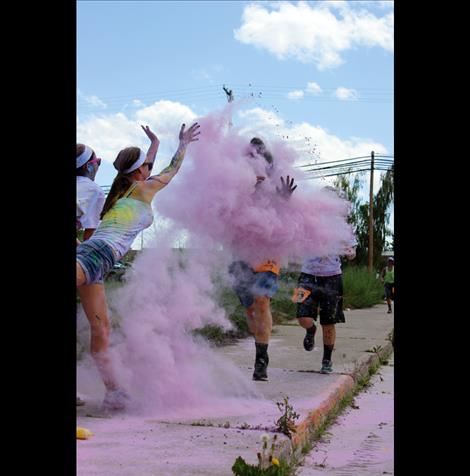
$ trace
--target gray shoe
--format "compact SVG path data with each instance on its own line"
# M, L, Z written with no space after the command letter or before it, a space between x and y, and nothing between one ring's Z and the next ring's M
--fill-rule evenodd
M118 389L114 390L107 390L103 402L103 409L108 411L112 411L123 410L129 407L130 402L130 398L126 391L122 389Z
M320 372L323 374L331 373L333 370L332 364L331 360L323 360L322 362L322 366Z
M78 396L76 398L76 406L81 406L85 405L85 401L83 400Z

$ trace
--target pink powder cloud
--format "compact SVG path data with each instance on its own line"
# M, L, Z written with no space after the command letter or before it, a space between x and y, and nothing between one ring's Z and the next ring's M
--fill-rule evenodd
M209 115L198 120L201 125L200 141L191 145L188 154L191 159L184 163L178 176L171 185L171 193L165 193L155 199L155 206L159 213L195 235L206 238L223 246L227 252L256 264L260 261L277 257L285 264L289 257L305 258L310 256L340 253L344 250L344 244L352 239L352 231L346 220L349 204L330 191L305 186L305 182L299 182L298 187L289 199L285 200L276 193L276 188L281 186L281 177L303 178L303 172L293 167L297 153L282 142L272 141L267 145L274 158L274 166L269 178L266 172L266 161L260 157L256 158L246 157L251 137L243 137L235 127L227 127L231 112L231 106L220 112ZM256 177L260 175L267 177L255 190Z

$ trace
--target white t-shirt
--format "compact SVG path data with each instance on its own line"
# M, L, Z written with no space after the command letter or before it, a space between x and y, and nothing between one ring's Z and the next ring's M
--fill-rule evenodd
M340 255L328 255L330 256L316 257L311 257L303 261L301 269L301 272L315 276L326 277L342 274ZM345 248L344 254L347 255L354 253L355 255L355 249L358 244L354 236L349 242Z
M82 228L87 229L96 229L100 221L100 214L105 202L105 195L102 189L93 181L86 177L77 176L77 217L80 221Z

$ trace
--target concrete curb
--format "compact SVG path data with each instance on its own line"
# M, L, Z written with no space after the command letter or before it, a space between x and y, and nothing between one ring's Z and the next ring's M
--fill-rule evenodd
M393 353L393 344L389 342L376 353L365 354L360 357L356 362L354 370L349 374L340 376L333 388L323 401L313 410L309 413L307 417L296 426L296 432L293 436L291 441L285 441L280 450L280 456L290 461L299 457L302 451L303 446L312 439L315 429L319 427L327 418L335 412L343 398L353 393L361 379L369 375L369 370L375 366L380 364L380 360L385 360Z
M386 360L390 356L393 351L393 346L391 342L387 342L377 353L367 353L360 357L356 362L354 370L352 371L350 375L354 380L357 385L359 379L369 375L369 369L380 362L380 360Z

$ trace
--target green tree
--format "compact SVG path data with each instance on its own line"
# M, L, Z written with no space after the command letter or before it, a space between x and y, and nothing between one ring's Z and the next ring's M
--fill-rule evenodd
M335 183L335 187L339 188L345 192L345 196L352 204L350 216L348 220L354 227L358 244L356 251L356 262L360 265L367 265L368 257L369 229L369 202L361 202L358 196L360 188L362 184L362 178L357 175L352 179L344 175L336 177ZM381 177L381 185L374 197L373 207L374 213L374 266L377 267L380 262L382 253L387 247L387 238L392 237L392 247L394 237L388 225L390 217L390 211L394 198L394 170L393 166Z

